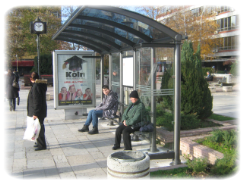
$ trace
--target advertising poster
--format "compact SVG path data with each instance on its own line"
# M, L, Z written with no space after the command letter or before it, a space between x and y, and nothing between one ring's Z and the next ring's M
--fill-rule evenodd
M82 106L80 105L86 106L94 104L93 100L95 100L95 74L94 59L90 58L83 58L84 54L57 54L57 85L57 94L56 92L57 98L58 106Z
M126 86L133 87L133 57L124 57L123 60L123 85Z

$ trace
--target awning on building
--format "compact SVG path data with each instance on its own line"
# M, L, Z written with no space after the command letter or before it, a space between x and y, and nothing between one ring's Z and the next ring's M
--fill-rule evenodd
M33 67L34 65L34 61L32 60L22 60L24 61L12 61L12 65L13 67L17 67L17 62L18 62L18 67Z

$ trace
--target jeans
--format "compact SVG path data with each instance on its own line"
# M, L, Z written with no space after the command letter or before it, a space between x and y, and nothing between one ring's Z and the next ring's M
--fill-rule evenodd
M85 121L85 125L89 126L92 121L93 128L94 127L98 127L98 117L102 117L103 115L103 110L93 110L89 111L86 122Z
M9 100L9 107L13 109L11 110L15 110L16 108L16 99L14 98L10 99Z

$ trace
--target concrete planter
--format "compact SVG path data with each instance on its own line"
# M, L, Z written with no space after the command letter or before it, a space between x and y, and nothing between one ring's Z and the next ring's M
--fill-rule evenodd
M107 175L108 179L142 179L144 178L148 179L149 177L150 159L148 155L140 151L121 151L113 153L107 157Z
M232 92L232 86L223 86L222 89L224 92Z

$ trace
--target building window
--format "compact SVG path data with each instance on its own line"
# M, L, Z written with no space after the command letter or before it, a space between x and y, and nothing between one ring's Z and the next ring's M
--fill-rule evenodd
M218 38L219 47L217 49L218 51L227 50L233 50L238 48L238 36L234 36L230 37Z
M237 18L239 17L236 16L231 16L233 17L229 17L221 19L220 19L217 21L220 26L218 30L219 31L223 31L230 30L234 29L238 27L238 22Z

